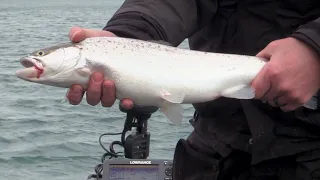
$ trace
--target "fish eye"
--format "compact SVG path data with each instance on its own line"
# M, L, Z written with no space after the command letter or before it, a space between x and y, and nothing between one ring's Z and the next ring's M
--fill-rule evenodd
M45 55L45 52L43 51L39 51L35 54L38 56L42 56Z

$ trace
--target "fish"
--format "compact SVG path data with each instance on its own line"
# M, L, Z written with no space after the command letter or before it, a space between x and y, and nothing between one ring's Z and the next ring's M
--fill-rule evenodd
M182 104L194 104L212 101L220 97L240 99L253 99L255 96L255 89L251 87L251 83L266 63L266 59L254 56L199 51L171 46L167 43L163 41L152 41L142 40L120 37L91 37L77 43L71 42L49 46L33 52L21 58L20 63L25 67L16 71L16 76L26 81L62 88L69 88L75 84L81 85L84 89L88 88L88 84L90 77L93 72L102 72L106 78L114 81L116 92L116 98L120 100L126 98L133 100L134 104L140 106L154 106L159 108L171 123L178 125L182 124L184 110ZM317 98L313 97L309 102L303 106L314 110L317 106Z

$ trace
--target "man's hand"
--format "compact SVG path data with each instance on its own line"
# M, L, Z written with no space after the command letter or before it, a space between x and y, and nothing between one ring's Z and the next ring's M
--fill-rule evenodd
M104 75L101 73L93 73L90 79L88 88L86 94L87 99L87 103L93 106L97 105L101 101L102 106L107 107L111 107L114 103L116 99L115 96L115 86L112 80L104 79ZM115 34L107 31L87 29L76 27L74 27L70 30L69 37L72 42L79 42L85 39L85 38L103 36L115 36ZM70 104L77 105L81 102L82 98L83 98L84 92L83 88L79 85L74 85L68 90L67 97L70 103ZM133 100L125 99L121 101L121 105L126 109L131 109L133 106Z
M317 92L320 87L320 59L318 54L310 47L306 44L292 37L271 42L267 47L257 54L258 57L269 59L269 61L257 76L251 85L256 89L256 98L267 102L272 106L279 107L284 111L290 111L295 109L309 101L313 95Z

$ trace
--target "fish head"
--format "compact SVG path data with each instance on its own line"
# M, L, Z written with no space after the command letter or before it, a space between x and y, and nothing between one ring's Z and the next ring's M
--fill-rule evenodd
M75 83L71 81L74 80L73 76L75 67L79 62L81 58L81 49L76 44L70 43L65 44L57 45L35 51L29 55L21 58L20 63L25 67L16 72L16 76L24 80L37 83L60 87L69 87L73 83Z

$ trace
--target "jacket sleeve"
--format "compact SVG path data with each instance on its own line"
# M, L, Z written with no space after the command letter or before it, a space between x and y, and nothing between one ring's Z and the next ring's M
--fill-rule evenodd
M310 46L315 50L317 51L320 56L320 17L318 17L318 18L305 24L300 26L292 35L294 37L306 43Z
M291 35L294 37L302 41L310 46L320 55L320 17L318 17L318 18L303 25L299 26L299 28ZM300 111L303 113L296 113L297 117L303 121L315 125L320 126L320 122L319 117L320 117L319 110L313 111L306 110L304 111ZM318 91L317 94L318 100L320 96L320 91ZM317 106L318 110L320 108L320 104L319 100Z
M146 40L150 39L155 40L161 40L166 41L177 47L185 38L187 38L193 34L207 23L208 23L215 13L217 9L217 0L125 0L121 7L117 10L104 29L110 31L119 36Z

